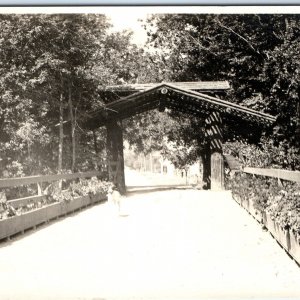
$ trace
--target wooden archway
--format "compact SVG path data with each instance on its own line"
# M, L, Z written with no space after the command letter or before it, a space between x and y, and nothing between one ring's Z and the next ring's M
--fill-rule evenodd
M121 192L125 193L125 184L122 129L121 121L137 114L154 109L162 110L166 108L172 109L196 116L205 120L205 150L203 153L204 170L203 171L204 178L210 186L211 190L220 190L224 189L224 161L222 148L223 142L223 125L231 123L243 123L246 131L250 134L260 128L272 125L277 119L273 116L244 107L221 99L211 95L226 90L230 87L227 82L198 82L192 83L168 83L141 85L117 86L107 88L108 94L112 91L114 95L118 92L121 98L111 102L101 109L92 113L86 122L86 126L91 129L106 125L107 131L107 151L109 174L110 179L118 186ZM242 130L242 128L236 128L235 130Z

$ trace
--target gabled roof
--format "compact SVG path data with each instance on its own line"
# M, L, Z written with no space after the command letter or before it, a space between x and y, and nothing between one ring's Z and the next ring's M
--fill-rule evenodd
M157 108L167 108L202 117L209 115L213 111L218 111L225 119L233 117L252 123L267 125L274 123L276 119L274 116L253 110L246 107L198 92L181 88L173 84L162 83L143 91L135 93L108 104L99 110L92 113L86 124L88 128L95 128L104 125L112 119L124 119L143 112Z
M208 92L212 91L215 92L222 91L226 91L230 89L230 85L228 81L199 81L197 82L174 82L172 83L164 82L161 84L171 85L186 90L195 90L199 91ZM108 86L103 90L117 92L131 92L144 91L150 89L160 84L157 83L148 83L144 84L132 84L116 85Z

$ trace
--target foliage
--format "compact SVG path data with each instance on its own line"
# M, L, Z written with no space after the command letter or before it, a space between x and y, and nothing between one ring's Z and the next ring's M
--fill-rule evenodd
M45 189L43 197L37 201L33 199L26 204L27 205L22 206L15 210L9 203L6 199L5 193L2 192L0 195L0 219L5 219L16 215L20 215L26 212L34 210L48 205L52 203L63 202L69 202L78 197L85 196L91 196L99 194L107 194L108 190L112 185L112 183L100 180L95 177L90 178L92 179L80 179L76 182L72 182L67 189L62 190L57 182L51 184Z
M281 226L286 228L290 228L300 236L300 194L299 185L290 183L285 185L283 189L282 189L269 201L268 206L266 211L271 215L272 219L276 220Z
M270 214L282 228L290 228L300 236L300 187L299 183L289 182L282 182L282 185L279 184L277 179L260 176L256 176L243 173L237 173L230 178L229 175L226 179L226 184L228 189L231 189L233 196L243 201L247 201L252 200L256 209L261 212L266 212Z
M49 202L65 202L63 201L70 202L74 197L74 196L69 188L64 190L61 189L59 183L57 182L51 184L45 189L44 194Z
M145 25L149 36L149 42L153 46L167 51L166 62L174 80L229 80L233 86L231 97L234 102L241 102L257 110L265 109L273 91L269 89L277 83L276 89L280 87L283 78L297 88L297 81L292 78L299 68L297 60L291 58L299 55L299 33L299 15L259 15L255 14L249 15L213 15L203 14L199 15L175 14L167 15L153 15Z
M70 169L72 162L72 154L71 132L75 132L77 164L77 168L86 170L90 167L95 167L95 161L104 147L103 143L98 143L98 153L93 152L95 147L93 136L82 128L81 120L85 118L87 111L101 107L105 101L99 93L101 86L108 84L115 84L122 78L130 79L131 73L135 73L131 78L136 78L135 66L141 50L134 45L130 46L130 34L126 33L109 34L109 25L104 15L85 14L57 15L0 15L0 23L1 27L0 40L1 51L0 56L0 128L1 132L0 151L1 160L0 164L1 170L8 170L9 176L44 174L51 172L57 172L59 107L61 97L63 101L64 138L65 142L63 149L64 164L62 169ZM68 101L71 97L74 122L70 127L70 109ZM101 140L101 131L96 131L96 140Z
M201 142L204 135L204 131L202 125L201 120L191 117L187 118L186 114L177 113L168 109L164 112L159 112L157 109L131 118L123 122L124 128L124 137L135 150L138 153L142 153L147 154L153 151L160 151L163 157L171 161L175 165L180 168L184 168L189 165L194 163L198 159L202 149L201 146Z
M96 178L95 176L90 179L79 179L71 183L66 189L62 190L58 183L53 183L45 190L45 194L47 198L56 202L71 201L74 197L84 196L95 195L99 193L107 193L108 189L111 185L111 182L102 181Z
M53 169L56 161L57 130L55 126L58 122L58 104L59 96L62 91L62 84L67 81L72 71L78 74L77 82L81 78L81 87L86 87L82 78L83 70L81 66L86 63L92 53L91 44L91 31L95 31L91 23L95 24L100 19L81 17L77 15L1 15L0 20L2 29L1 33L0 96L2 100L0 115L1 132L4 133L1 140L2 161L3 169L13 161L21 163L26 174L43 173L45 165Z
M260 143L258 145L250 144L245 141L228 142L224 144L224 151L226 154L230 154L238 158L242 166L256 167L267 168L279 168L295 170L300 170L300 158L299 151L296 146L292 146L288 147L284 141L280 142L276 145L275 145L273 140L265 138L262 138Z
M90 179L81 179L77 182L72 183L69 188L73 195L82 196L93 195L107 193L109 189L112 185L112 183L100 180L95 177L94 177Z
M145 24L149 39L149 45L164 53L164 74L170 81L221 80L228 80L233 88L224 96L225 99L251 108L278 116L277 125L272 132L268 132L263 141L264 145L256 148L257 154L269 142L269 151L274 145L275 158L267 157L262 158L272 164L287 168L294 169L299 168L299 129L300 123L296 113L299 105L299 38L299 15L211 15L161 14L150 17ZM192 133L200 128L196 122L190 124L189 133L182 129L177 130L179 143L181 138L190 139L189 147L196 141ZM226 141L239 140L248 136L249 134L236 137L232 134L236 129L236 122L232 122L228 128L224 128ZM260 133L257 129L253 128L250 142L255 144L259 142ZM249 125L240 124L241 133ZM236 152L239 148L239 143L234 143L230 146L237 146ZM201 144L201 133L199 139ZM253 149L249 147L249 152Z

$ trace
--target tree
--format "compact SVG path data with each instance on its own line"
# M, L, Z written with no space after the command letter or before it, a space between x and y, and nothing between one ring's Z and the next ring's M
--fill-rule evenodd
M149 55L135 45L130 44L131 33L125 32L112 34L108 32L109 25L104 15L73 15L0 15L0 22L1 27L0 38L1 51L0 56L0 117L2 169L12 170L7 176L18 176L28 174L37 174L61 171L67 169L86 169L90 167L100 167L96 160L100 161L105 145L103 138L104 131L100 129L88 133L81 125L89 111L102 107L104 103L112 100L102 93L103 87L109 84L116 84L123 81L136 82L143 67L150 60ZM155 73L148 65L148 71Z
M226 99L257 110L278 115L277 125L270 138L274 146L285 144L283 148L289 151L295 147L299 138L295 135L296 127L299 118L296 114L299 96L299 59L294 59L299 57L299 15L184 15L153 15L145 25L149 38L149 44L164 53L165 72L173 81L216 80L229 80L233 89L227 94ZM189 139L191 144L196 139L192 134L183 135L184 129L180 133L185 139ZM232 130L225 127L225 136L230 140ZM196 124L196 129L198 125L196 120L189 129L190 133L196 130L191 128ZM299 155L299 147L293 152ZM180 136L178 140L180 144Z
M21 169L27 173L49 171L45 166L55 169L56 152L55 145L60 144L59 157L59 169L68 167L65 163L62 167L62 154L68 155L68 147L62 147L63 133L63 125L68 127L66 121L71 118L70 132L72 137L73 153L73 170L75 159L75 131L77 111L91 106L97 94L97 85L91 77L91 70L94 60L95 53L103 43L108 25L104 16L87 15L2 15L0 21L3 29L1 33L0 94L2 101L0 119L1 129L4 133L1 140L2 146L3 165L7 166L12 162L20 162L27 167ZM57 125L59 121L60 137L58 138ZM71 116L67 118L67 108Z

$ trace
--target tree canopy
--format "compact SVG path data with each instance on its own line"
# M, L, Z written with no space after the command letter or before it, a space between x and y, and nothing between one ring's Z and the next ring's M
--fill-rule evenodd
M15 176L55 172L59 169L71 169L95 167L97 160L95 150L101 151L104 142L99 138L99 132L90 133L82 129L81 122L87 112L100 106L104 106L105 99L101 98L99 86L110 84L116 84L119 80L137 76L131 74L134 55L140 50L134 45L130 45L130 34L125 32L121 33L112 33L108 30L110 25L104 15L81 14L61 15L0 15L0 23L1 27L0 38L1 51L0 56L0 122L1 138L0 142L1 168L4 172L3 176ZM61 164L56 163L60 160Z
M164 15L154 15L145 22L145 28L148 33L148 44L163 54L164 74L172 81L223 80L229 80L232 87L231 91L226 95L225 99L251 108L278 116L278 123L274 130L269 137L272 141L273 146L279 146L285 156L292 148L292 152L299 156L299 148L297 144L300 139L299 132L299 101L299 72L300 38L299 31L300 19L299 15L265 15L253 14L249 15L171 14ZM177 142L181 145L183 136L188 146L193 145L196 139L194 133L199 126L199 120L195 119L191 122L188 131L185 126L179 128Z
M10 15L0 15L0 101L0 166L4 176L16 176L47 173L65 170L81 170L98 167L100 154L105 146L104 129L99 129L89 132L84 129L81 122L91 110L96 109L117 98L117 94L109 97L103 91L103 87L115 84L171 81L228 80L233 88L226 94L225 99L251 108L278 116L278 123L272 134L264 137L263 143L277 147L282 155L289 156L292 163L286 163L285 167L295 168L299 156L300 126L299 107L300 57L300 15L237 15L181 14L153 15L144 24L149 37L147 47L141 48L131 43L131 32L109 32L110 24L104 15L87 14L35 15ZM137 150L146 153L152 150L161 150L169 159L173 156L166 144L171 143L189 155L185 159L190 162L198 157L203 147L203 120L169 110L164 113L153 111L124 121L125 136ZM234 142L225 149L232 151L239 146Z

